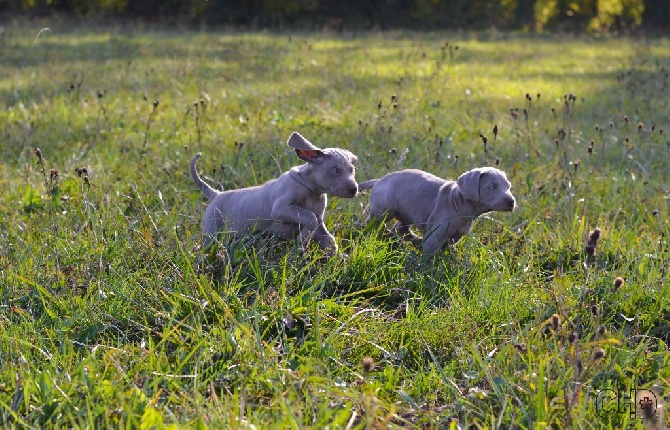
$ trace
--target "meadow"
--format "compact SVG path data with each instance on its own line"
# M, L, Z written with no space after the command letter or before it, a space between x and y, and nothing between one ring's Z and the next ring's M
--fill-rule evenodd
M9 22L0 31L0 426L22 428L594 428L667 427L663 404L649 421L597 401L600 390L653 389L662 405L670 381L668 247L670 207L670 40L619 37L456 32L278 33L164 29L141 25L90 27L65 23ZM300 162L285 141L294 130L321 147L344 147L359 156L359 182L405 168L419 168L450 179L476 166L497 166L506 171L519 205L514 213L493 213L479 218L472 232L441 256L428 260L417 249L365 225L367 193L348 199L329 198L326 223L346 257L326 260L316 245L303 254L296 243L250 236L226 251L202 253L199 222L206 204L188 174L189 160L201 150L200 171L216 188L231 189L263 183Z

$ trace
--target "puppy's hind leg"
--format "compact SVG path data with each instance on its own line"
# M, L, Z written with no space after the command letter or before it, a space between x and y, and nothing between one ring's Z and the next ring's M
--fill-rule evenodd
M399 220L394 226L394 230L398 236L400 236L405 240L410 242L417 247L421 247L422 243L422 239L418 236L413 233L410 228L410 225L405 223Z
M386 220L392 218L392 215L386 210L380 210L371 205L369 214L366 223L365 231L370 232L380 232L382 226Z

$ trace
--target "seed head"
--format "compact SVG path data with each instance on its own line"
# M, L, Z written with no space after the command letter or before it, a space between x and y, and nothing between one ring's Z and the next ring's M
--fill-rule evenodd
M601 336L602 336L607 333L607 329L605 325L601 325L598 329L598 335Z
M597 348L594 353L594 360L599 360L605 357L606 353L605 352L602 348Z
M373 370L375 364L373 359L368 356L363 358L362 363L362 367L364 371L364 372L368 373Z
M614 281L614 288L615 292L617 290L625 284L625 282L624 278L620 277L616 277Z
M560 316L557 314L553 314L551 318L552 326L554 331L557 331L560 325Z
M601 234L601 230L599 228L595 228L590 234L589 239L595 242L597 242L599 239Z
M577 341L579 337L577 333L578 332L571 332L568 337L568 341L572 344L576 342Z
M598 241L600 237L601 231L599 228L595 228L589 235L586 247L585 248L586 253L590 256L594 255L597 244Z
M588 242L586 246L585 247L585 251L589 256L593 256L595 253L595 244Z
M389 151L390 154L395 154L397 153L397 149L395 148L391 148Z
M494 136L494 138L497 137L498 132L498 128L497 125L494 125L493 130L492 129Z

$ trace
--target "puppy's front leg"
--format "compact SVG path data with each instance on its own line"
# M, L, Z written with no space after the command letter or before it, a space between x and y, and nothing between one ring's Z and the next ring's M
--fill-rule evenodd
M286 222L296 224L299 226L300 237L303 248L306 248L313 235L319 226L319 221L314 213L304 208L294 205L288 205L286 206L276 206L272 213L272 218L278 221Z
M443 249L444 242L446 241L449 223L436 226L431 229L427 229L424 235L423 248L423 252L427 255L432 255Z
M314 239L322 248L326 250L326 254L330 257L336 255L338 251L338 247L335 238L330 234L325 225L322 220L314 233Z

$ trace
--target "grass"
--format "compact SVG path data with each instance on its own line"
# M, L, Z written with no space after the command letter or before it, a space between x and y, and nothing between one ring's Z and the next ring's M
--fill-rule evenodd
M499 34L425 33L286 34L168 31L139 26L90 29L56 22L36 39L38 23L9 23L0 34L0 127L1 133L0 194L0 424L24 428L61 427L364 428L572 427L579 428L666 427L661 409L652 423L618 413L600 415L595 401L599 389L653 388L663 400L670 376L668 250L669 76L669 40ZM207 258L199 251L199 226L204 203L188 176L188 163L196 151L204 152L199 165L208 180L224 190L262 183L299 162L284 143L294 129L321 146L343 146L359 156L359 181L411 166L452 178L475 166L500 164L510 179L520 208L512 214L492 214L478 219L473 232L442 256L428 261L414 248L365 227L366 194L351 200L330 199L326 223L348 258L325 261L316 247L301 255L296 243L250 237L228 253ZM588 236L596 227L602 231L593 255L586 252Z

